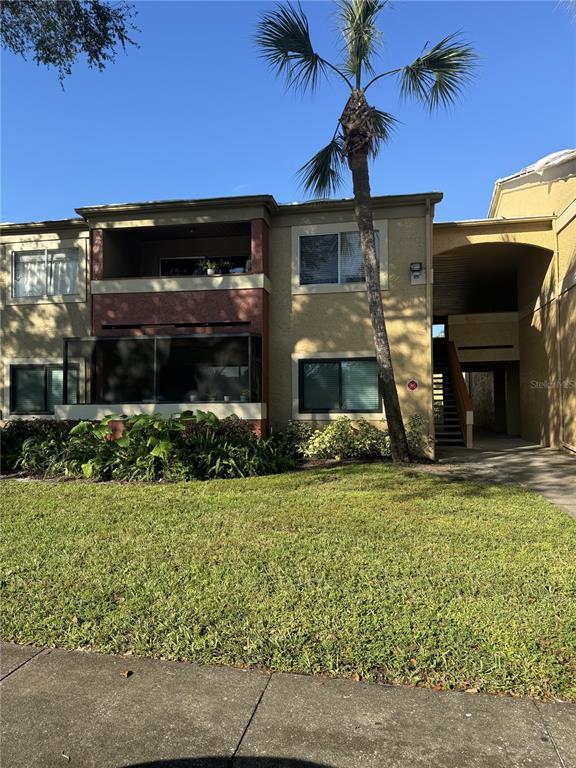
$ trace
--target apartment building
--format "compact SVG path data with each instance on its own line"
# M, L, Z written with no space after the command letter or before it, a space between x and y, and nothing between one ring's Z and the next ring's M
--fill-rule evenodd
M267 195L106 205L76 208L77 218L58 221L3 225L1 237L2 321L1 418L97 419L109 413L173 413L207 409L222 417L234 414L252 423L263 435L295 418L321 424L344 414L385 424L352 200L327 200L284 205ZM575 446L576 392L557 382L576 378L573 337L576 320L576 221L576 153L572 151L544 169L498 181L489 220L433 224L441 193L375 197L374 207L383 299L403 417L419 414L438 441L473 444L473 424L553 445ZM443 329L443 338L433 341L434 327Z

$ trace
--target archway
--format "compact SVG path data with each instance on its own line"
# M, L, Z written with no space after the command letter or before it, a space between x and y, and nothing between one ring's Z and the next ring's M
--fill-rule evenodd
M558 359L557 342L556 270L553 249L512 240L502 235L500 240L466 242L433 256L433 323L444 326L447 342L453 345L472 400L476 429L515 436L546 445L557 445L561 406L558 393L546 387L546 383L557 378ZM441 356L442 343L436 342L437 359ZM442 429L447 421L436 419ZM436 402L437 415L443 413ZM446 394L446 383L441 391Z

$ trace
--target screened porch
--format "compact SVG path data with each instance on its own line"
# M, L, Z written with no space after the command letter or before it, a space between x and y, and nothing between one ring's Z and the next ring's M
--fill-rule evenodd
M261 337L252 335L171 336L88 338L68 338L64 340L64 378L63 405L111 404L258 403L262 397L262 348Z

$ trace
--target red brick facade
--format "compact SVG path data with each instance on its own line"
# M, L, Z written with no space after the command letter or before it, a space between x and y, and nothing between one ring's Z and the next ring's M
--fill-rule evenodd
M262 336L262 402L268 403L269 336L268 329L268 294L263 288L231 289L206 289L201 290L130 293L94 293L91 298L92 336L100 337L155 335L169 336L199 334L253 334ZM251 273L268 275L269 245L269 228L265 219L252 219L250 223ZM91 280L103 280L106 255L104 231L96 228L91 230ZM267 420L251 422L259 435L267 435Z
M259 273L269 274L268 258L269 250L269 229L267 223L262 219L256 219L251 221L251 252L252 272Z
M92 298L92 331L94 336L106 336L154 334L169 335L202 333L259 334L263 333L265 292L261 289L233 289L229 290L211 290L152 293L124 293L94 294Z
M104 234L102 229L92 229L90 233L90 273L92 281L102 279L103 275L103 256L104 258L103 248Z

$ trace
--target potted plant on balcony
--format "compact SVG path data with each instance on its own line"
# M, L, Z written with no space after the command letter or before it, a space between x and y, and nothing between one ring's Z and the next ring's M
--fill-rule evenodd
M207 275L219 275L226 272L230 269L231 265L229 261L222 259L215 260L206 260L205 265Z

